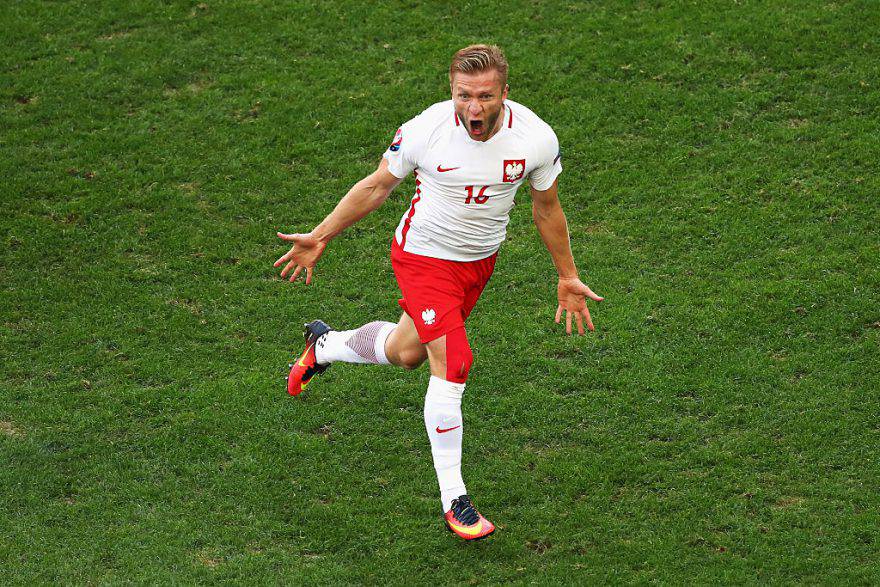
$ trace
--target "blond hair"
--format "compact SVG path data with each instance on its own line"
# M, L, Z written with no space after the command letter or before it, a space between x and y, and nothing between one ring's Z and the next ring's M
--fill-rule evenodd
M462 73L469 74L487 71L493 69L498 72L503 88L506 83L508 71L508 63L501 49L495 45L475 44L464 48L456 52L452 60L449 71L450 83L455 73Z

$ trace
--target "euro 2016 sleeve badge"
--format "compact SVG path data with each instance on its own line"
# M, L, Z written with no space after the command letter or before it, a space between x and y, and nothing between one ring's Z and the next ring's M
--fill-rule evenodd
M515 160L503 160L503 182L508 183L512 183L521 179L524 173L526 160L524 159L519 159Z
M390 152L397 152L400 148L402 141L402 130L399 128L396 132L392 143L389 147Z

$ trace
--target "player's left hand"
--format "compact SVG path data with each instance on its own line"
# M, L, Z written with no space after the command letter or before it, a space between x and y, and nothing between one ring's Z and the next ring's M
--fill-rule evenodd
M583 323L585 319L589 330L594 332L594 326L586 302L586 298L596 301L602 301L604 298L597 295L577 277L559 278L557 292L559 304L555 316L555 323L560 323L562 312L566 311L566 333L570 335L572 331L572 313L576 318L579 336L584 334Z

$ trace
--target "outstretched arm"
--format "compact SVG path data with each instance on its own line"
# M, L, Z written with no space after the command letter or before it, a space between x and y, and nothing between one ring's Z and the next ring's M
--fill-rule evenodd
M294 243L291 249L274 263L274 268L286 263L281 273L283 279L292 271L290 282L294 281L304 269L306 273L306 285L310 284L314 267L329 242L345 229L355 223L380 206L394 189L402 180L389 172L387 160L383 158L375 171L355 184L341 200L330 214L308 234L290 234L276 233L280 239Z
M557 289L558 305L554 321L559 323L564 310L566 313L566 333L572 334L572 313L576 317L579 334L584 334L583 323L584 318L590 331L594 329L589 310L586 305L586 298L600 302L603 298L597 295L587 286L580 281L571 250L567 222L559 200L557 181L546 191L531 189L533 218L544 243L550 253L559 276Z

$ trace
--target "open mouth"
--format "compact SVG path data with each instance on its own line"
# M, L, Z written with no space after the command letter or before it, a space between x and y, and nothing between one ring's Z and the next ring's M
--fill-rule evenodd
M483 134L483 120L472 120L468 123L470 124L471 133L474 135L479 135Z

